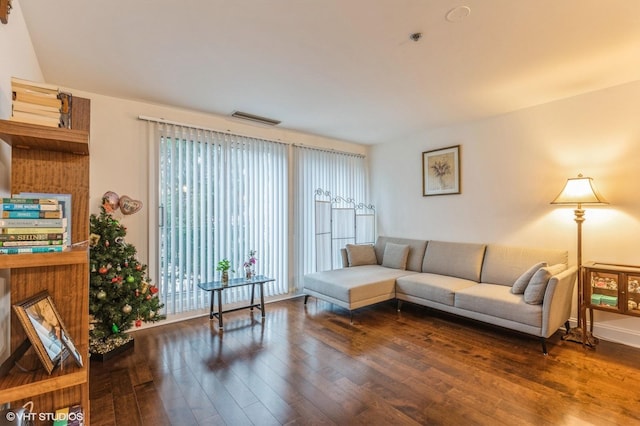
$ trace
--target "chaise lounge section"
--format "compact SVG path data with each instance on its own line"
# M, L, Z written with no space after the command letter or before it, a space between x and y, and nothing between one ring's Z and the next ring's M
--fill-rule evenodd
M547 354L546 339L564 325L568 332L572 298L577 272L577 267L568 268L568 253L562 250L514 247L503 245L433 241L388 237L379 237L375 245L348 245L343 251L344 268L308 274L304 278L305 306L310 295L325 300L349 310L352 320L353 310L383 301L397 299L399 310L403 301L414 303L535 336L541 339L543 353Z

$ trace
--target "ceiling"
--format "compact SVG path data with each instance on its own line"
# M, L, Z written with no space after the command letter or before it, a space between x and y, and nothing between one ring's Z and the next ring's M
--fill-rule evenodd
M281 120L281 127L363 144L398 141L432 128L499 114L640 79L640 0L204 0L14 0L21 7L46 82L116 97L153 102L226 116L237 110ZM412 41L411 33L422 32L420 40Z

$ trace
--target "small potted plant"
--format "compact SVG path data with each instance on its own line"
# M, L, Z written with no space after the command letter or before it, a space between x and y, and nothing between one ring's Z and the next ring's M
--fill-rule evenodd
M245 271L245 278L249 280L253 278L255 275L255 265L257 260L255 256L256 254L256 250L250 250L249 253L248 259L244 262L243 266Z
M222 272L221 279L221 280L223 284L227 284L229 279L229 273L231 262L227 259L225 258L221 260L218 263L216 270Z

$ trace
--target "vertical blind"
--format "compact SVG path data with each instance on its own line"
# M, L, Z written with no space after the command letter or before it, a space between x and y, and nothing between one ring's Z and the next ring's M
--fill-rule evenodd
M158 245L161 294L168 314L178 313L205 308L209 302L209 294L197 288L198 283L220 279L216 267L219 260L227 257L237 274L243 273L242 264L246 259L250 250L256 250L258 261L255 272L275 278L275 282L265 284L265 296L284 294L289 292L288 277L288 147L281 143L164 123L156 123L158 146L159 232ZM238 287L224 292L225 304L249 299L249 287Z
M366 158L361 155L328 151L305 147L295 146L293 155L294 183L296 196L294 200L294 247L295 257L293 279L295 289L301 289L303 275L316 271L315 220L315 200L314 195L317 189L321 189L330 193L332 197L352 198L357 203L368 203L368 175Z

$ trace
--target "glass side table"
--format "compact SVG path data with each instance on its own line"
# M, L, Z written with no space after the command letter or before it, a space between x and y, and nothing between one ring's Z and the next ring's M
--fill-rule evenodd
M199 283L198 286L202 290L211 292L210 313L210 320L217 316L219 324L219 329L223 330L223 313L233 312L244 309L250 309L257 308L261 310L262 318L265 318L264 297L264 283L275 281L275 279L267 277L263 275L258 275L248 279L243 277L230 279L225 283L218 281ZM222 293L227 289L251 285L251 296L249 305L236 308L224 311L222 309ZM260 289L260 304L254 303L255 289L257 284ZM216 296L217 294L217 312L213 311Z

